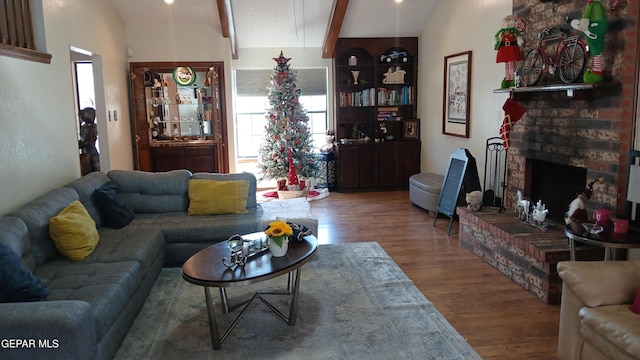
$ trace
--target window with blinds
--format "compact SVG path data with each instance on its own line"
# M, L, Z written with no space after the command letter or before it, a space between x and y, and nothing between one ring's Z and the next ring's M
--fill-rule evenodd
M273 73L273 69L265 70L247 70L235 69L235 80L236 96L267 96L268 88L270 85L270 78ZM303 96L320 95L327 95L327 68L316 69L296 69L297 81Z
M268 89L270 85L270 81L273 69L244 70L236 69L234 73L234 91L236 140L237 148L236 152L238 160L243 161L250 159L257 159L259 146L264 138L265 114L269 105L268 98ZM301 90L300 101L307 113L312 131L315 147L321 147L325 142L328 125L327 107L327 87L328 81L326 68L316 68L312 69L296 69L296 81Z

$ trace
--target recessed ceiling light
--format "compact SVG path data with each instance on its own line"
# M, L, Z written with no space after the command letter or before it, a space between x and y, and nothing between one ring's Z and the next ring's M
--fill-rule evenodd
M167 4L171 4L175 1L173 0L165 0L163 1Z
M402 0L395 0L396 3L400 3L404 1Z

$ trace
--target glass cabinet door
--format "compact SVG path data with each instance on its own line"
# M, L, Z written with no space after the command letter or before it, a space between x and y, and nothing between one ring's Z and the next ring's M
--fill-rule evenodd
M173 69L159 69L149 68L145 69L145 95L147 119L149 127L149 141L168 140L178 141L199 140L216 140L221 136L220 131L219 77L217 68L212 66L199 72L190 67L177 67Z

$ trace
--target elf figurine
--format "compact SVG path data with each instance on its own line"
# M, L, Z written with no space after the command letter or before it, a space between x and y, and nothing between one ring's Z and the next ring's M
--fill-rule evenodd
M582 19L575 19L571 21L571 26L576 29L582 32L586 35L586 39L589 46L589 50L593 56L593 68L584 72L583 79L585 83L598 83L604 81L604 63L603 54L605 38L608 27L608 23L606 15L606 10L600 1L588 0L587 5L582 15ZM610 9L613 10L618 6L620 0L612 0Z
M505 76L501 84L501 88L507 88L515 86L515 63L521 60L521 55L520 48L523 44L521 33L524 29L524 22L520 19L513 15L509 15L504 17L501 23L501 29L494 35L495 41L494 49L498 51L496 57L496 63L505 63Z

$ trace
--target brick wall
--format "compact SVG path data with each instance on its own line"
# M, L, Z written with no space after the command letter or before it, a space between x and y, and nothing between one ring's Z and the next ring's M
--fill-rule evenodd
M516 101L527 109L527 113L511 130L511 146L508 155L507 196L506 204L509 209L514 205L516 189L524 190L526 196L526 157L585 168L588 180L601 177L605 178L605 184L595 186L590 208L603 207L615 208L619 214L624 212L628 169L628 156L633 140L638 67L638 25L640 14L640 6L638 0L622 0L616 10L608 11L609 28L606 38L606 47L604 53L607 79L604 81L612 86L604 86L583 98L568 98L565 92L526 93L524 97L515 97ZM587 0L567 1L513 0L513 13L525 20L526 28L524 35L525 44L522 49L524 55L537 44L537 34L545 28L563 26L570 29L566 19L580 18ZM543 83L562 83L557 76L553 78L543 78ZM589 55L587 67L591 66L591 59ZM610 1L606 0L602 3L608 5Z

